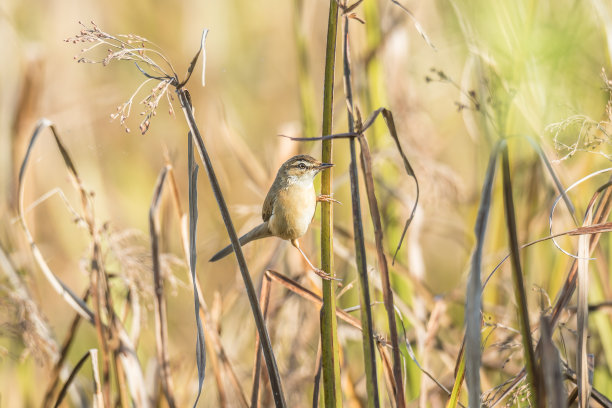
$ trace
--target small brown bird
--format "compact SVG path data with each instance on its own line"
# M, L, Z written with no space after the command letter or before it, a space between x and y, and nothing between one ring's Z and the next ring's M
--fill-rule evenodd
M315 176L322 170L333 166L333 164L323 163L308 155L298 155L287 160L280 168L263 204L262 213L263 223L254 228L239 239L241 247L251 241L267 237L274 236L290 241L300 252L311 268L320 276L326 279L331 279L327 273L314 266L299 246L298 238L302 237L306 232L314 216L317 201L338 202L327 195L316 196L313 181ZM214 262L233 252L232 246L228 245L211 258L209 262Z

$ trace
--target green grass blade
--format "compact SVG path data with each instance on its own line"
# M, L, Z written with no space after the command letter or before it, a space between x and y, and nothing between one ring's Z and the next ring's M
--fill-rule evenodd
M519 318L519 329L521 333L527 376L527 380L530 391L529 397L532 404L537 404L540 400L540 390L537 372L537 368L531 334L526 293L524 288L523 275L520 259L520 250L518 242L518 235L516 227L516 218L513 197L510 170L508 147L504 142L502 150L502 165L504 204L509 243L511 254L512 276L515 297L518 308Z
M466 326L465 345L465 374L469 395L469 408L480 407L480 395L481 391L480 382L481 348L481 322L482 300L482 285L481 276L483 251L488 220L491 204L493 184L500 145L498 143L491 153L484 181L475 225L476 245L472 257L470 274L468 280L465 313ZM453 393L458 395L459 390L453 389Z

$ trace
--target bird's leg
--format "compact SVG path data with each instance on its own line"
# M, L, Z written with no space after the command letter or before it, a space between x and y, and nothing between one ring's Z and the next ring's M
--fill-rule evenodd
M337 200L333 199L331 195L318 195L316 199L317 202L335 202L333 203L343 204Z
M340 281L341 279L331 277L330 274L329 274L322 270L314 266L306 255L300 247L297 239L293 239L292 241L291 239L291 244L299 251L308 264L317 275L326 280L336 280Z

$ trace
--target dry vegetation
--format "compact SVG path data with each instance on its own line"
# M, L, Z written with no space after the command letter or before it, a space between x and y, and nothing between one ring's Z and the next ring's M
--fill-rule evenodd
M191 406L211 407L406 406L612 406L612 274L610 139L612 116L612 7L605 1L398 2L393 0L345 2L181 2L55 2L6 0L0 7L2 72L0 84L0 406ZM336 167L320 188L344 204L322 204L301 246L342 284L320 280L287 243L274 238L254 242L218 263L206 262L215 251L259 222L261 205L279 164L298 152L333 161ZM210 29L203 52L198 52L203 28ZM205 56L206 88L200 85Z

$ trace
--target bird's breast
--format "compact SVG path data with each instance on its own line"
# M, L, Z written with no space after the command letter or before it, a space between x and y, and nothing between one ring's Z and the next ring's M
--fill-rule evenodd
M283 239L290 240L299 238L305 234L313 218L316 207L316 196L314 188L311 182L310 185L303 185L295 184L279 191L273 209L273 213L268 223L271 232L275 235Z

